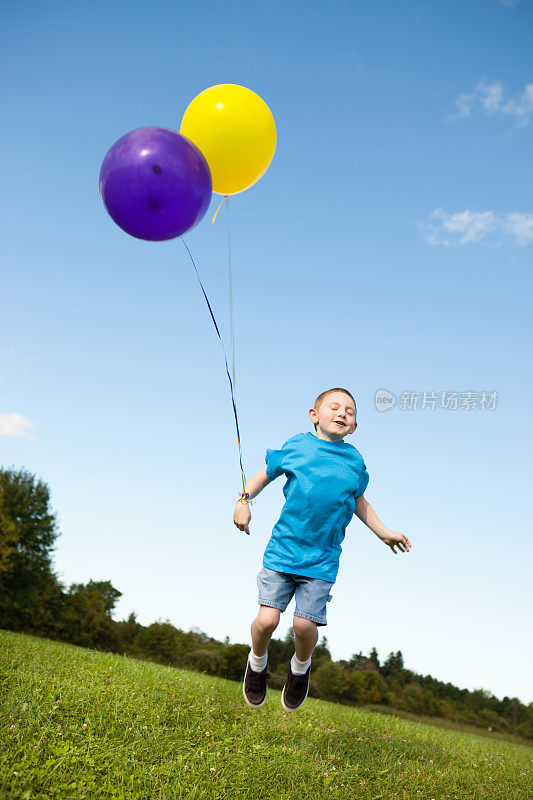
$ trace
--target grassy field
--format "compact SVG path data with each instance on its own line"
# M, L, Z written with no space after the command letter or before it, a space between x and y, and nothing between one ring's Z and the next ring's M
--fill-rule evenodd
M499 740L523 745L529 748L533 748L533 740L509 733L505 732L489 731L489 729L441 717L427 716L416 714L399 709L377 704L367 704L365 708L384 714L398 716L404 719L436 726L440 728L444 728L474 735L486 737L492 740Z
M365 800L418 798L422 800L526 800L533 797L533 750L516 744L486 739L311 698L294 714L282 710L279 691L269 690L266 706L258 710L247 708L240 683L0 630L1 747L0 752L0 798L28 800L91 798L122 798L129 800L152 800L156 798L307 799L344 797Z

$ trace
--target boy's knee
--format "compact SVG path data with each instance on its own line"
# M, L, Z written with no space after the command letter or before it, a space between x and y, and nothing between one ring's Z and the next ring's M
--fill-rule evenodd
M315 622L306 618L300 617L295 615L293 618L293 629L295 634L302 635L307 635L319 631Z
M280 610L269 606L261 606L255 622L263 632L273 632L278 626L280 618Z

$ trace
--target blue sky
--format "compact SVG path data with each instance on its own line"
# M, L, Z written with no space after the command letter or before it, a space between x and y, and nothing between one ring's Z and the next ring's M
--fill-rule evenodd
M528 368L533 217L530 176L533 120L533 6L524 0L316 2L168 2L18 3L8 0L2 10L3 135L2 162L3 289L0 402L1 464L29 469L49 483L61 533L55 553L55 566L63 582L109 579L123 593L114 618L135 612L144 625L163 618L186 630L195 625L217 638L248 643L257 605L256 575L283 498L280 478L253 502L250 538L231 522L240 481L237 445L223 352L182 242L149 243L126 236L104 211L97 188L100 165L109 147L125 132L152 124L176 129L191 98L210 85L227 82L249 86L267 101L277 122L278 142L272 166L257 185L230 200L234 290L237 403L247 477L263 469L265 452L311 426L307 411L324 388L346 386L358 400L358 429L348 440L362 452L371 477L365 496L387 526L410 536L412 552L395 555L355 517L348 527L325 632L335 660L376 646L382 657L401 648L407 667L455 684L533 700L529 671L533 655L529 627L530 583L531 372ZM229 351L226 214L210 224L219 199L216 195L206 217L187 237ZM423 392L477 392L473 409L420 408ZM383 388L396 396L394 409L378 412L374 395ZM401 409L401 393L419 393L417 409ZM495 409L478 407L483 392L498 392ZM283 636L292 622L293 600L274 635Z

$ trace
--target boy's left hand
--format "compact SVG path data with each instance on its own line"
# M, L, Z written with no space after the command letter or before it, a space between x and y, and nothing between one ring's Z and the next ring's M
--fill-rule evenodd
M382 541L390 547L392 551L396 554L395 546L397 546L400 551L407 553L412 546L410 540L404 535L398 532L387 531L385 535L381 536Z

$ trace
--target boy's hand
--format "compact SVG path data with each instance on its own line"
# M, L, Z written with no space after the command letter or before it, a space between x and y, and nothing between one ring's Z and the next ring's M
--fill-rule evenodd
M235 508L233 522L240 530L244 530L249 536L250 533L248 525L251 518L251 512L248 503L242 503L238 501Z
M382 541L390 547L392 551L396 554L395 546L403 552L408 552L410 547L412 546L410 540L404 535L398 532L387 531L386 534L381 536Z

